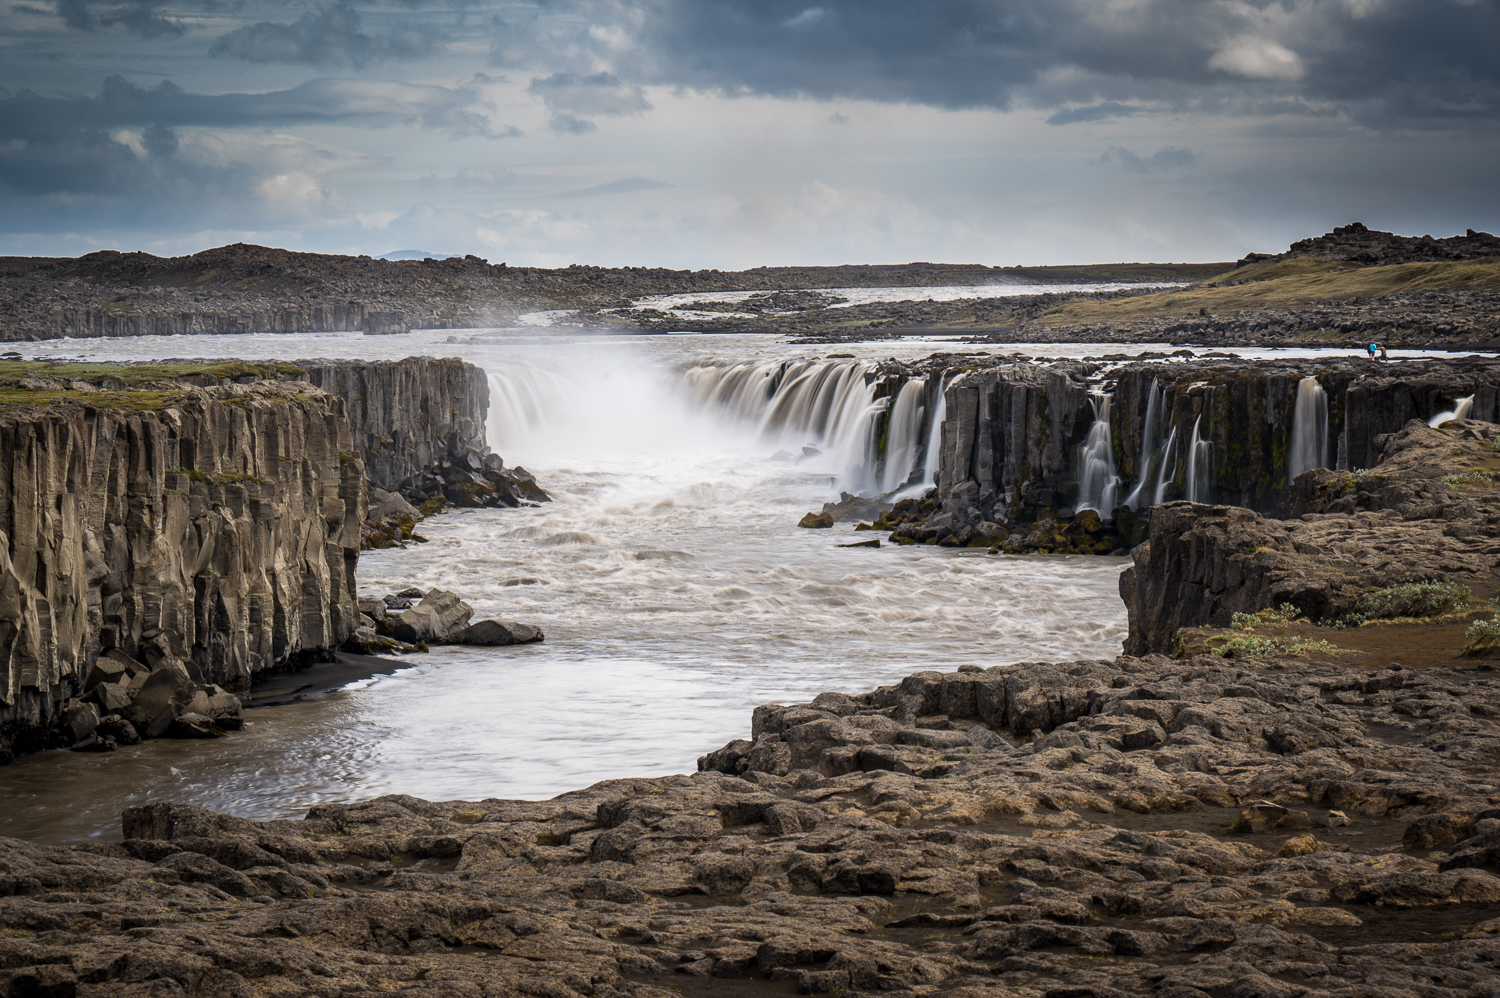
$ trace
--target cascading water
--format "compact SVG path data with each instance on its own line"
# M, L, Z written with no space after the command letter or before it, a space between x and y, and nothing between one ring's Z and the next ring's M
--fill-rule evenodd
M1153 492L1153 504L1163 502L1167 488L1174 482L1177 474L1177 431L1174 425L1170 432L1166 443L1163 448L1161 461L1158 467L1155 485Z
M1188 464L1185 482L1186 498L1193 502L1205 502L1209 499L1212 487L1212 442L1199 435L1203 417L1201 413L1195 420L1188 455ZM1206 402L1212 401L1210 396Z
M1156 448L1162 433L1162 429L1165 392L1160 386L1157 379L1153 378L1148 394L1148 404L1143 430L1140 458L1137 467L1139 478L1136 486L1124 500L1123 505L1132 509L1141 508L1148 482L1152 481L1153 462L1157 457ZM1166 455L1162 453L1161 458L1165 460Z
M1328 403L1325 391L1314 377L1304 377L1299 383L1294 410L1287 461L1287 479L1289 483L1302 473L1311 469L1328 467Z
M935 484L938 466L940 462L941 426L946 417L946 381L940 376L925 450L922 456L923 466L923 485L928 488Z
M1472 395L1467 397L1456 399L1454 409L1438 413L1428 421L1429 426L1436 427L1452 419L1462 419L1467 417L1472 408L1474 396Z
M1077 508L1093 510L1107 516L1114 510L1119 484L1114 461L1110 419L1112 398L1108 395L1091 395L1090 400L1094 414L1094 421L1084 442L1078 446L1075 464L1075 475L1079 490Z
M886 491L905 482L913 472L921 414L921 382L907 383L894 399L874 399L873 370L864 363L847 361L777 361L720 366L698 366L687 371L686 378L701 403L720 409L739 420L756 425L763 440L791 447L809 443L831 454L843 487L855 492ZM887 447L884 473L877 475L879 442L874 433L880 414L890 408L890 444L899 442L902 454Z
M918 451L926 386L923 379L905 381L898 392L890 410L880 485L881 492L890 492L906 484L922 456Z

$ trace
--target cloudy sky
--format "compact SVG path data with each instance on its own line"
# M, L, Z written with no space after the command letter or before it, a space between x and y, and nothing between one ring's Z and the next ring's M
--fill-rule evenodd
M782 0L380 0L313 4L256 0L0 0L0 254L73 254L109 247L176 254L241 240L315 251L475 253L496 262L707 267L933 260L1004 264L1231 259L1354 220L1415 235L1500 227L1500 0Z

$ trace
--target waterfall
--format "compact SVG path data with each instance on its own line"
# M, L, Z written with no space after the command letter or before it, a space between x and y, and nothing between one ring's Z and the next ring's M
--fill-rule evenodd
M1188 453L1187 475L1185 480L1186 498L1193 502L1207 502L1212 483L1212 443L1200 436L1200 428L1203 417L1201 412L1195 421Z
M1300 474L1311 469L1328 467L1328 403L1326 393L1314 377L1305 377L1299 382L1293 417L1287 460L1287 480L1289 484Z
M941 375L929 427L929 433L925 451L922 456L923 468L923 484L928 487L935 484L937 470L940 462L941 426L946 417L946 388L944 379Z
M832 462L839 470L842 487L860 493L881 487L876 475L878 441L874 433L879 416L891 406L892 399L875 399L870 367L857 361L773 361L720 366L698 366L686 371L686 382L702 404L721 410L736 420L755 425L763 439L793 448L810 443L831 455ZM911 471L909 464L904 473L891 468L890 475L904 481Z
M1163 447L1161 461L1158 467L1156 482L1153 492L1153 504L1164 502L1166 490L1175 480L1177 473L1177 428L1173 426Z
M1151 479L1152 462L1157 457L1156 448L1161 435L1165 394L1157 379L1153 377L1148 394L1148 403L1143 430L1140 457L1137 467L1138 479L1137 485L1125 499L1122 504L1132 509L1139 509L1148 483Z
M513 456L516 448L531 440L538 430L548 423L559 421L560 415L571 412L574 407L574 389L565 379L551 372L527 365L518 365L489 371L490 406L487 421L487 437L492 450L502 455Z
M1449 420L1466 418L1472 407L1474 395L1455 400L1455 409L1441 412L1428 420L1429 426L1436 427Z
M1119 483L1114 461L1110 420L1111 400L1110 395L1090 395L1094 419L1085 441L1078 446L1075 463L1075 477L1078 484L1077 510L1092 509L1107 517L1114 510Z
M926 385L924 380L914 379L904 383L897 394L890 410L880 488L881 492L889 492L905 485L915 469L915 462L921 458L918 447Z

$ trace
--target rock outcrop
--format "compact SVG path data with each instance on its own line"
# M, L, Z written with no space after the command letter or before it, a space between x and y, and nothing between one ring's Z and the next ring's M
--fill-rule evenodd
M1251 254L1239 262L1240 266L1259 261L1307 257L1351 262L1365 267L1404 263L1483 259L1500 256L1500 238L1488 233L1468 229L1464 235L1442 238L1429 236L1400 236L1390 232L1368 229L1363 223L1355 222L1335 229L1323 235L1296 241L1282 254Z
M265 382L200 389L171 382L126 391L93 390L0 412L0 451L8 458L0 482L0 550L5 558L0 584L0 756L66 741L56 723L71 699L111 681L115 689L94 693L99 705L109 712L178 668L199 684L242 690L253 674L292 665L336 648L354 628L356 617L354 576L365 499L364 466L354 457L342 401L299 382ZM109 676L90 676L104 652L125 667ZM174 681L166 700L185 710L191 692Z
M525 995L662 998L672 994L877 993L973 998L1020 995L1331 996L1370 992L1398 998L1474 998L1492 991L1500 948L1500 880L1493 868L1500 828L1492 765L1500 746L1500 684L1493 677L1404 671L1357 674L1294 662L1252 668L1215 658L1175 661L1154 657L918 673L881 690L756 709L751 736L704 756L698 774L609 781L547 801L430 802L403 795L312 808L304 820L255 822L166 801L128 809L121 842L58 848L0 838L0 978L12 993L93 996L342 994Z
M451 506L463 508L510 507L551 500L524 468L506 468L500 455L491 454L485 434L490 391L484 370L455 358L411 357L396 361L297 361L309 382L346 400L356 453L362 458L372 488L371 509L363 540L365 547L387 547L413 538L413 526L425 516Z
M1120 588L1130 617L1127 653L1175 652L1180 627L1228 627L1235 613L1251 613L1289 603L1312 621L1334 621L1352 611L1364 593L1402 583L1433 580L1457 582L1490 593L1500 579L1500 496L1494 481L1500 466L1500 427L1491 422L1453 420L1436 429L1414 419L1399 433L1377 438L1378 460L1373 469L1356 473L1319 469L1302 474L1285 498L1285 519L1274 519L1246 509L1173 502L1151 508L1150 540L1132 551L1133 565L1122 574Z
M370 484L388 491L400 491L404 482L426 471L459 463L479 462L489 453L485 424L489 403L489 383L482 369L455 358L413 357L395 361L304 360L296 362L312 384L345 400L356 450L364 462Z

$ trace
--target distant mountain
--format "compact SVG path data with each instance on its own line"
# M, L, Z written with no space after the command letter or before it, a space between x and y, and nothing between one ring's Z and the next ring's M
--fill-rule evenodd
M385 254L378 258L391 261L433 259L449 259L461 257L461 254L444 254L418 250L396 250Z

